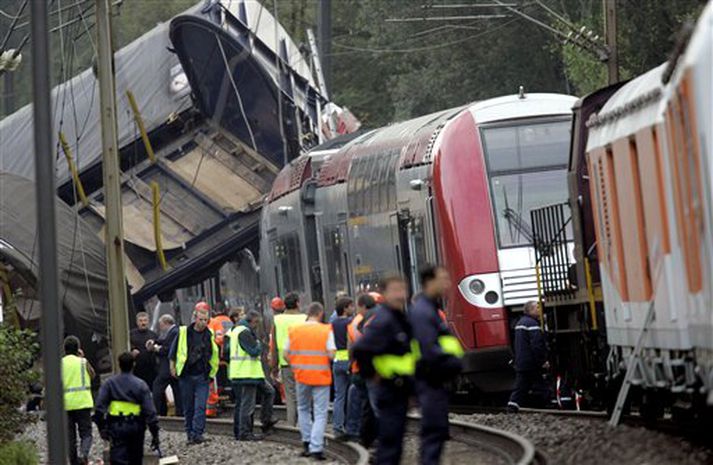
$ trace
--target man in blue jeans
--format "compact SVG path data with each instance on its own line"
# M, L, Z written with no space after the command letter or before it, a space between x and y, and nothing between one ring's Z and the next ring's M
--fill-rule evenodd
M347 392L350 384L350 377L348 343L348 326L352 320L354 309L354 303L352 299L348 297L342 297L337 300L335 310L337 317L333 320L332 325L336 350L333 366L334 400L333 407L333 430L338 439L345 440L347 435L345 429Z
M194 320L193 325L180 327L178 336L173 343L169 354L171 375L178 378L182 397L185 428L189 444L199 444L205 442L203 435L205 429L206 411L210 382L217 374L219 363L219 350L212 333L207 327L210 316L210 308L206 302L198 302L195 307L193 316Z

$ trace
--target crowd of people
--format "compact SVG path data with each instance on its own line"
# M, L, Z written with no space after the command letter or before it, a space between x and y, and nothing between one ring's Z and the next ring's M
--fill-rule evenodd
M79 340L71 335L66 339L63 366L65 406L69 414L71 465L88 464L93 418L103 438L111 442L111 464L140 465L147 428L152 436L152 447L159 448L158 416L168 414L167 389L170 385L176 415L183 416L187 445L205 443L206 412L212 408L211 396L217 396L217 385L230 386L235 403L234 434L238 441L259 441L274 428L273 405L278 392L283 393L288 425L298 425L304 446L302 456L324 461L324 440L332 397L332 430L339 440L360 442L368 448L375 447L375 464L398 464L401 458L407 411L414 400L422 410L420 455L422 464L438 464L448 432L448 384L460 373L463 351L458 341L450 332L441 309L443 296L452 285L448 273L443 267L429 266L420 271L422 292L409 301L407 281L397 274L382 278L377 292L359 294L355 300L343 293L338 296L328 320L323 304L315 301L303 307L296 292L271 300L272 316L264 321L263 314L255 310L226 312L222 307L213 316L208 304L200 301L194 308L191 324L178 326L169 314L158 318L158 334L149 328L149 315L143 312L136 314L136 328L130 332L131 350L117 358L121 373L104 382L95 400L91 394L91 380L95 373L83 357ZM261 431L254 431L253 419L258 400L261 405Z

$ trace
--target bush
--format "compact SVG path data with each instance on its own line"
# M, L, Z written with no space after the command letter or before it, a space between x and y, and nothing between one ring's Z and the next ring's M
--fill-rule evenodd
M4 325L0 325L0 445L7 443L13 439L17 433L21 432L25 426L31 422L29 416L19 410L27 398L29 385L39 378L32 366L39 349L35 334L29 331L15 329Z
M39 461L36 449L32 443L24 441L20 442L13 441L0 446L0 465L37 465Z

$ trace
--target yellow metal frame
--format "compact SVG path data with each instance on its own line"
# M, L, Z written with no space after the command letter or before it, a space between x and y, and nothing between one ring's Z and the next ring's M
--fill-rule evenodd
M160 197L159 186L156 181L151 181L152 196L153 218L154 236L157 256L162 268L164 271L168 269L168 267L163 248L160 223Z
M585 276L588 295L588 300L590 315L591 322L593 330L598 330L598 324L596 310L594 290L593 291L590 263L589 259L585 258L584 264L585 272Z
M76 166L74 162L72 152L70 147L63 132L58 133L59 140L61 145L72 176L73 181L76 187L80 200L85 207L89 206L89 202L80 179Z
M134 118L140 132L142 140L149 158L152 163L156 162L155 154L151 144L141 115L135 98L133 94L130 90L127 90L126 93L130 106L131 106Z

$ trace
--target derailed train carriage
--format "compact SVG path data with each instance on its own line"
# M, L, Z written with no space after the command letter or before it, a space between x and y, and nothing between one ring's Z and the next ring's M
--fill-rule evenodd
M633 390L628 400L645 418L657 419L668 409L687 418L712 418L710 407L713 403L713 159L711 152L711 92L713 4L708 4L695 28L688 28L670 61L625 84L603 89L581 100L576 106L570 172L570 198L566 205L551 205L532 212L539 262L542 266L546 318L555 335L563 327L584 336L568 342L569 352L559 345L557 365L573 374L581 386L594 373L606 390L601 397L611 406L628 367ZM569 238L550 235L570 221L573 226L574 262L557 255L558 242ZM571 207L572 214L553 219L554 210ZM567 292L553 290L556 284L569 279ZM565 278L558 270L576 269ZM590 368L588 373L581 373L582 366Z
M261 221L261 287L267 297L296 290L304 301L321 300L330 305L339 290L354 294L361 290L374 289L380 276L398 269L408 277L412 293L419 292L418 268L428 261L445 264L455 281L445 308L449 324L467 351L465 359L467 388L488 392L508 390L511 380L510 324L525 301L538 298L532 231L527 216L531 209L567 200L566 174L570 140L571 110L576 98L563 95L522 93L443 111L361 134L351 140L316 149L293 162L279 173L263 209Z

